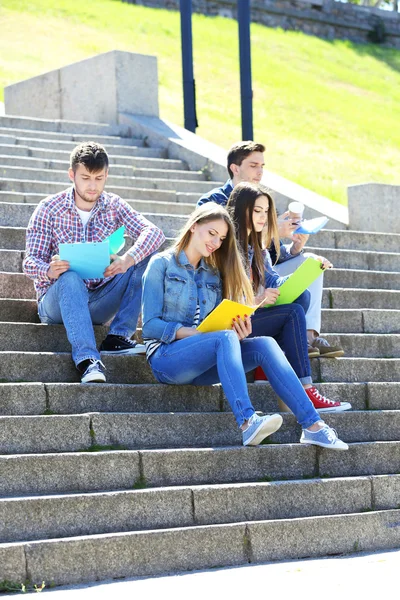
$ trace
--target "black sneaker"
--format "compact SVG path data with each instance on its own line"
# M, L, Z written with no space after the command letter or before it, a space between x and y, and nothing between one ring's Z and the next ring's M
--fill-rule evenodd
M146 350L145 345L137 343L137 342L126 337L109 334L103 341L99 349L102 354L117 355L128 355L145 354Z
M81 383L102 383L106 382L106 378L104 373L105 367L101 361L96 359L89 359L83 361L76 366L81 373Z

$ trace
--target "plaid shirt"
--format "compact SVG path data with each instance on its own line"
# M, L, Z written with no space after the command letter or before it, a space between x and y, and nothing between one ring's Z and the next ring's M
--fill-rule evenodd
M118 196L104 191L94 206L85 230L75 206L74 193L74 188L70 187L62 192L46 198L40 202L32 215L28 225L26 237L26 252L23 264L23 270L28 277L34 280L35 289L39 300L56 280L49 278L47 274L51 258L59 252L59 243L88 242L101 242L124 224L126 233L136 241L129 252L136 264L154 252L158 250L165 239L163 232L144 217ZM103 285L112 278L84 280L87 288L92 289Z

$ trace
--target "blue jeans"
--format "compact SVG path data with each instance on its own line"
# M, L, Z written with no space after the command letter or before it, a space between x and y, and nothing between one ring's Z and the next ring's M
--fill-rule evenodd
M293 303L265 308L260 308L252 315L252 333L249 338L260 336L271 336L279 343L297 376L303 384L311 384L312 382L310 362L308 356L308 351L306 325L305 313L301 305L297 303Z
M68 271L61 275L39 302L38 311L41 322L48 324L64 324L68 339L72 347L72 357L76 365L87 359L101 359L96 346L93 324L103 324L113 318L108 334L130 337L136 331L137 322L141 307L142 277L150 257L146 259L128 269L125 273L116 275L104 285L93 290L89 290L82 279L74 271Z
M311 299L311 295L308 289L307 288L296 300L295 298L294 303L299 305L303 308L305 315L309 309Z
M274 338L266 337L248 338L240 342L235 332L227 330L196 335L166 344L162 344L150 358L150 363L156 379L161 383L176 384L210 385L221 382L224 391L239 427L255 413L249 397L245 373L261 365L275 391L295 415L301 426L305 428L320 420L319 416L305 392L300 382Z

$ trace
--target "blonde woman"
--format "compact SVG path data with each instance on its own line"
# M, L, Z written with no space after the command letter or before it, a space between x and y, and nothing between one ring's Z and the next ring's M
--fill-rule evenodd
M214 203L208 203L194 211L171 249L154 256L150 261L143 278L143 295L142 299L143 333L146 345L146 354L154 375L160 383L171 384L211 385L220 381L241 431L244 445L256 445L281 427L282 419L278 414L259 417L256 413L249 398L245 374L260 364L267 374L273 388L294 413L303 428L302 443L343 450L348 448L320 418L304 391L300 382L275 340L269 337L248 338L252 331L251 318L233 318L231 329L210 333L200 333L196 328L209 313L225 298L249 304L254 302L252 288L243 266L236 244L233 224L226 209Z

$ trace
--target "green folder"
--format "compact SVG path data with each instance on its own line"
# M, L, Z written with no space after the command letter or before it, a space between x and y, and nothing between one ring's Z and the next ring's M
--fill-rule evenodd
M274 305L265 305L265 307L276 306L284 304L290 304L304 292L308 288L310 284L323 274L323 270L321 269L322 263L312 257L308 257L289 277L278 289L280 290L280 294Z
M125 242L124 235L125 231L125 227L121 226L106 239L109 243L109 254L117 254L124 246Z

